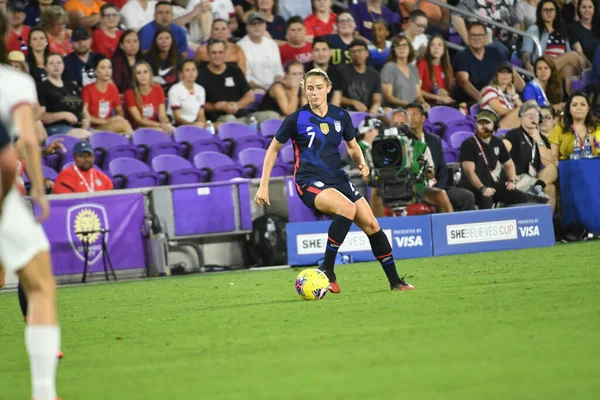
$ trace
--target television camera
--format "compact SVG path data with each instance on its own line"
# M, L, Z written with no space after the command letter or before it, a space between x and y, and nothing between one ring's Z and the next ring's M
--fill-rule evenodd
M416 193L420 186L425 184L424 175L433 172L428 165L428 161L424 154L427 145L420 141L406 124L395 128L385 124L380 120L370 121L371 125L378 129L378 135L373 141L371 150L372 176L371 186L379 188L379 193L383 200L384 205L395 210L403 209L408 205L415 202Z

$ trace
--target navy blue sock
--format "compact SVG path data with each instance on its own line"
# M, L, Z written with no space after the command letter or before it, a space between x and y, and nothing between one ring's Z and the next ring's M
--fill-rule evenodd
M388 239L384 232L381 229L377 232L368 236L372 249L374 255L381 265L390 283L395 283L399 281L399 277L397 273L394 259L392 253L392 249Z
M27 317L28 301L26 295L24 291L21 283L19 281L18 288L18 296L19 302L23 317L25 318Z
M341 246L353 222L352 220L340 215L336 215L331 224L328 231L328 239L324 258L321 269L328 274L333 272L335 262L339 247Z

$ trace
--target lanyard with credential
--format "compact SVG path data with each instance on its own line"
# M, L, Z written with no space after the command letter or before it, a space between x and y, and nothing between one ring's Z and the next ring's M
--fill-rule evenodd
M530 163L534 163L535 159L537 145L534 142L532 137L530 142L530 140L529 135L525 132L523 132L524 137L527 142L531 147L531 159Z
M487 168L490 172L492 171L490 168L487 158L483 149L476 136L473 136L473 138L478 146L484 160L485 164Z
M76 165L72 165L75 171L81 179L89 192L93 192L95 191L94 178L94 171L92 167L91 174L91 187L88 183Z

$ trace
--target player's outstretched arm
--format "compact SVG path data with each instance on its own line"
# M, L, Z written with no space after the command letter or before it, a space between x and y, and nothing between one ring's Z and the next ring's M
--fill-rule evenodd
M362 150L355 139L346 142L347 144L347 150L350 157L355 161L358 166L361 176L363 180L368 181L370 173L370 169L366 164L364 158Z
M259 188L256 194L255 199L256 204L261 205L270 205L268 189L270 177L273 168L279 151L283 147L283 143L274 138L271 143L266 153L263 165L263 169L261 178Z

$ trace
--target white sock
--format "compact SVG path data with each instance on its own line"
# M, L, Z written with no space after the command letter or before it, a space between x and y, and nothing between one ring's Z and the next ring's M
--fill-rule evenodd
M58 359L57 355L60 345L60 329L58 326L46 325L27 325L25 331L25 340L26 346L29 356L33 395L33 399L38 400L56 400L56 371Z

